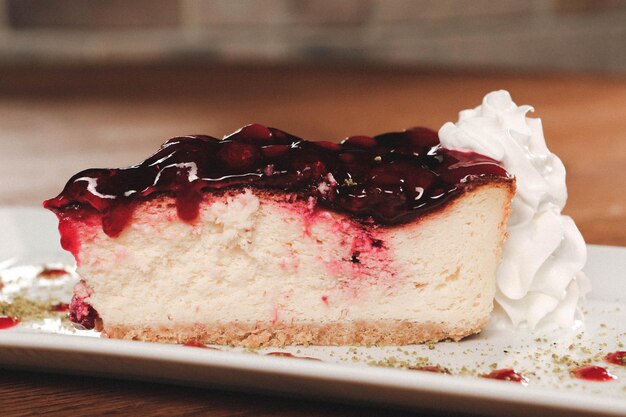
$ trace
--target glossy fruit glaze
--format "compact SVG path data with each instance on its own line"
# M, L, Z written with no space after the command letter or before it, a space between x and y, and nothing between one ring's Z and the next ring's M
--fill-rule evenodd
M527 378L520 373L513 369L506 368L502 369L495 370L487 374L482 375L483 378L492 379L502 380L519 383L527 386L528 382Z
M571 375L579 379L588 380L586 381L602 382L611 381L617 379L617 377L609 372L606 368L598 366L592 365L590 366L585 366L577 368L571 371Z
M21 322L17 319L12 317L6 316L0 316L0 330L7 329L15 326Z
M409 368L409 369L417 371L446 374L451 374L451 372L447 369L443 367L436 365L428 365L426 366L421 366Z
M609 363L622 366L626 366L626 351L617 351L607 354L605 357L605 361Z
M204 344L197 342L187 342L183 344L184 346L191 347L199 348L211 350L220 350L220 349L213 347L208 346Z
M68 273L65 269L44 267L40 273L38 275L39 278L52 279L58 278L67 275Z
M307 141L277 129L254 124L246 126L221 140L207 136L187 136L170 139L152 156L140 164L121 169L88 169L77 174L71 178L60 195L44 202L44 206L58 213L59 217L73 215L78 211L93 210L100 216L104 232L111 237L119 235L128 224L136 203L163 194L175 197L178 216L184 221L193 221L198 215L204 192L246 187L293 192L306 198L313 197L324 208L346 213L366 222L388 225L407 222L442 205L472 184L492 179L511 181L511 177L497 161L475 153L453 151L442 148L436 132L425 128L417 128L374 136L352 136L340 143Z
M64 313L69 312L70 306L69 304L61 302L54 304L51 309L52 309L53 312Z
M280 352L276 351L278 352L272 352L266 353L266 356L271 356L284 357L309 360L317 361L321 361L320 359L312 357L299 356L292 354L288 352Z

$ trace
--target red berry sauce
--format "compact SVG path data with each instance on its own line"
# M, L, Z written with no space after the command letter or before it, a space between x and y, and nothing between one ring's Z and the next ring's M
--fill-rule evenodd
M523 385L527 385L529 380L521 374L513 369L507 369L503 369L495 370L487 374L481 375L481 377L491 379L501 380L519 383Z
M409 368L412 370L435 373L447 374L451 374L451 372L447 369L439 366L427 365L429 366L423 366Z
M593 366L585 366L577 368L571 371L571 375L579 379L582 379L587 381L602 382L611 381L617 379L617 377L609 372L606 368L592 365Z
M88 169L77 174L71 178L60 195L43 203L59 216L63 247L77 255L80 246L71 219L81 220L93 214L100 218L103 231L112 238L119 235L127 225L137 203L163 194L175 197L178 217L184 221L192 221L197 217L203 192L246 187L294 192L305 198L314 197L322 207L351 215L357 219L387 225L407 222L441 206L473 185L492 180L513 181L498 161L475 153L453 151L442 148L436 132L425 128L417 128L374 136L352 136L340 143L307 141L277 129L256 125L248 125L222 140L203 135L179 137L168 140L155 154L140 164L121 169Z
M68 272L67 271L63 269L51 268L44 267L43 269L38 275L39 278L50 279L54 279L68 274Z
M288 352L271 352L266 354L268 356L272 356L285 357L301 359L318 361L322 361L321 360L316 358L310 357L297 356L292 354Z
M213 347L208 346L204 344L197 342L187 342L182 345L189 347L193 347L206 349L213 350L220 350L220 349Z
M68 312L70 307L69 304L60 302L52 306L51 311L61 313Z
M0 330L7 329L15 326L21 322L17 319L12 317L6 316L0 316Z
M95 323L99 316L95 309L81 297L80 297L75 294L71 300L70 307L69 319L78 330L90 330L95 328Z
M605 359L606 362L617 365L626 366L626 351L618 351L611 353L606 356Z

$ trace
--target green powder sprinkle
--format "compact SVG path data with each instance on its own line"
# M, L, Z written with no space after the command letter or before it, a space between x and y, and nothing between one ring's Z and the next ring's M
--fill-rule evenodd
M53 302L49 300L44 302L31 300L21 296L17 296L10 302L0 302L0 316L9 316L23 321L34 320L40 320L44 318L52 316L51 312L53 304Z

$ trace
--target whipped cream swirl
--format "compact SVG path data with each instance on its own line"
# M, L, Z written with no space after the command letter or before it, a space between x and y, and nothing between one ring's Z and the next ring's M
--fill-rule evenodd
M546 146L540 119L525 117L533 108L527 105L517 106L507 91L501 90L486 94L481 105L473 109L460 111L458 123L447 122L440 130L439 134L442 145L449 149L473 151L501 161L507 171L516 177L517 191L511 206L511 215L507 224L508 238L503 246L502 261L497 272L496 310L494 316L496 323L510 321L515 327L542 328L571 326L575 320L579 304L590 289L589 281L581 270L586 262L586 248L585 243L573 220L561 214L567 198L565 179L565 169L560 159L549 151Z

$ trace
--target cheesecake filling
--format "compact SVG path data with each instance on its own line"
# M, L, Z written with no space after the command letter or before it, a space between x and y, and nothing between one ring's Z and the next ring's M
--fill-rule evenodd
M503 165L516 179L517 190L511 204L511 213L507 225L508 238L503 247L503 259L498 269L496 299L499 309L494 318L502 324L509 323L515 326L525 326L531 328L567 327L573 325L576 318L580 316L578 307L590 289L590 282L582 271L586 261L586 248L584 240L572 219L561 214L567 199L564 167L560 159L547 148L540 119L527 117L527 112L535 110L529 105L517 106L507 91L501 90L486 94L481 106L460 112L458 123L447 122L439 131L442 145L449 149L476 152L501 161Z

